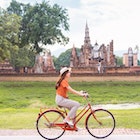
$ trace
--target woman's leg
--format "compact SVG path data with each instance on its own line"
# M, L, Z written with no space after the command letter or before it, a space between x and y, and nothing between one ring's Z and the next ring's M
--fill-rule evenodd
M76 112L80 106L79 102L68 99L66 101L66 105L64 106L68 106L66 107L70 110L67 117L71 118L72 119L76 116Z
M58 95L56 97L56 103L61 106L68 108L70 111L68 114L68 117L67 115L66 119L71 118L73 119L75 117L76 113L77 110L80 106L79 102L68 99Z

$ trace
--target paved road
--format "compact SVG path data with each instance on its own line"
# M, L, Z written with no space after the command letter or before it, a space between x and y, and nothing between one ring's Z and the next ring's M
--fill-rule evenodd
M39 136L0 136L0 140L46 140L44 139ZM57 140L97 140L97 139L92 137L89 135L65 135L60 138ZM103 140L140 140L140 135L112 135L107 138Z

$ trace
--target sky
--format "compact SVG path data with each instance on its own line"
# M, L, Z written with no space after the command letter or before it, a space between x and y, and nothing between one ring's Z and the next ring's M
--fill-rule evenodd
M140 6L140 1L138 0L49 0L50 4L52 4L56 3L64 8L68 9L69 20L70 30L67 32L65 32L65 35L69 37L70 39L69 43L65 46L58 45L48 46L46 47L51 50L52 55L58 56L60 53L74 46L80 48L84 43L85 31L86 21L87 23L89 28L89 32L91 43L93 46L96 42L100 45L104 44L107 45L113 40L114 42L114 51L117 52L122 51L127 53L129 47L132 47L133 51L136 45L140 46L140 13L140 9L139 4ZM0 5L3 9L4 8L8 7L10 3L13 0L1 0ZM24 3L29 3L33 4L37 1L38 3L42 1L43 0L16 0L16 1Z

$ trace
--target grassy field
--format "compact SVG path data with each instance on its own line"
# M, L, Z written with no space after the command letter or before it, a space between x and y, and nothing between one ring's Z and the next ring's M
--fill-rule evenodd
M39 109L32 108L18 109L8 108L6 109L0 109L0 117L1 115L0 124L0 129L35 129L36 120L38 116L39 110ZM116 122L116 128L125 128L136 129L140 130L140 123L139 119L140 113L140 109L136 109L130 110L130 109L128 110L110 110L113 114L115 118ZM80 123L80 127L84 127L84 124L85 120L83 119Z
M54 88L55 82L0 82L0 108L23 108L32 107L34 108L39 107L44 105L48 106L52 106L55 105L55 90ZM140 102L140 82L121 82L115 81L117 82L110 81L106 82L71 82L70 84L74 89L79 90L86 90L90 95L90 99L92 104L108 104L131 103ZM69 94L70 98L77 100L83 104L84 102L81 97L78 97L72 94Z
M41 82L34 82L30 81L30 82L25 81L21 82L20 81L16 82L12 81L13 82L0 82L0 117L1 115L0 124L0 129L19 129L23 128L27 129L31 129L35 128L35 123L39 112L39 108L45 106L56 106L55 103L55 90L54 88L55 82L51 81L49 82L45 81ZM72 87L78 90L86 90L90 95L90 101L93 105L96 104L106 104L110 103L114 104L125 103L140 103L140 81L120 81L92 82L84 82L86 81L79 82L75 82L71 81L70 84ZM140 123L139 119L140 113L140 109L134 109L132 110L112 110L117 122L117 127L120 128L129 128L140 129ZM86 102L83 98L75 96L76 95L69 94L71 99L78 100L82 105Z

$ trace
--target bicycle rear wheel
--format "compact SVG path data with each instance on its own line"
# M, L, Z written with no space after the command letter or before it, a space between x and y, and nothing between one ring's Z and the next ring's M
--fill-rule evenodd
M113 115L109 111L102 109L97 109L99 110L95 110L94 113L90 113L87 118L86 121L86 128L87 130L93 137L98 138L103 138L107 137L114 131L115 127L115 119Z
M55 110L49 110L47 111L42 114L41 114L37 120L36 127L39 134L44 138L50 140L54 140L60 137L64 134L65 130L59 127L60 126L55 126L52 124L57 123L62 123L64 118L64 117L59 111Z

